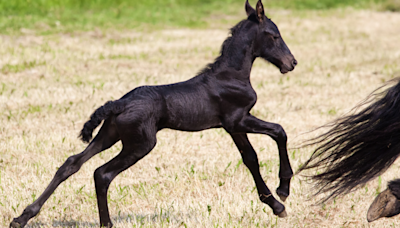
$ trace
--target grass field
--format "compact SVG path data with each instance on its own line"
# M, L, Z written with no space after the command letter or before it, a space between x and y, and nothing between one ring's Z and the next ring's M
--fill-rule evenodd
M228 28L245 17L242 9L231 15L205 19L215 21L215 25L200 29L173 28L147 31L128 29L113 30L100 28L76 33L50 33L43 35L28 31L17 35L0 35L0 150L0 226L5 227L42 193L59 166L70 156L83 150L85 146L76 136L94 109L112 99L117 99L135 87L147 84L165 84L188 79L218 55L220 46L228 34ZM399 227L399 218L383 219L368 225L365 213L378 192L385 189L387 181L399 176L399 162L395 163L385 174L353 193L323 205L313 206L317 199L310 198L312 190L306 179L296 176L292 180L291 195L285 204L289 216L284 219L276 219L269 207L259 201L250 172L245 167L235 146L228 135L221 129L193 133L164 130L158 133L158 144L150 154L114 180L109 191L109 205L115 227ZM299 12L275 9L267 12L278 25L286 42L299 63L293 72L282 76L276 68L262 60L256 60L251 76L252 84L258 95L258 102L251 113L267 121L279 123L285 128L289 138L289 152L292 165L295 170L310 156L313 148L293 149L306 139L316 136L319 132L305 133L346 113L376 88L391 78L400 77L400 14L365 10L341 9ZM95 227L99 225L93 178L94 170L115 156L122 147L118 144L88 161L79 172L63 183L50 198L38 216L31 220L28 227ZM263 177L272 191L278 186L278 152L275 144L268 136L250 134L250 140L258 153Z
M225 20L224 15L238 14L243 7L244 0L122 0L111 1L107 0L42 0L38 1L28 0L14 0L12 1L0 1L0 33L14 34L27 33L45 34L52 33L73 33L79 31L88 31L96 29L133 29L145 31L163 28L207 28L215 21ZM400 11L400 0L270 0L263 3L269 8L292 10L310 10L321 9L326 10L338 8L349 7L360 9L371 9L387 11ZM210 21L210 17L215 20Z

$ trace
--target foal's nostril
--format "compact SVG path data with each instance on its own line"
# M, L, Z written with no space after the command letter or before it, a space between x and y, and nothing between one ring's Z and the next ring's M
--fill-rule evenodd
M296 66L298 62L297 61L296 59L293 59L292 64L294 66Z

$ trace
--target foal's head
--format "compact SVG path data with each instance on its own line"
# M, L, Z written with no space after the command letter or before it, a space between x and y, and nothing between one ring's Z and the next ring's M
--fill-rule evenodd
M286 73L293 70L297 64L296 60L283 40L277 27L272 21L265 16L264 9L263 5L260 0L257 1L256 9L252 8L247 0L246 1L245 7L248 19L258 23L258 32L253 46L255 55L263 58L270 62L279 68L282 74Z

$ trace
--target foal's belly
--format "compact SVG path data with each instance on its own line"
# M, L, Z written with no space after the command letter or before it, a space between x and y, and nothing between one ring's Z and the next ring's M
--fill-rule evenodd
M167 105L167 109L165 114L165 128L169 128L178 130L189 131L199 131L211 128L221 127L221 123L219 115L219 107L211 102L202 100L201 101L187 100L181 100L178 102L171 102Z
M165 123L165 127L168 128L185 131L199 131L212 128L221 127L221 122L219 118L215 115L209 114L202 112L187 112L181 111L169 116L167 122Z
M198 122L199 121L193 122L186 121L184 122L178 122L180 123L174 122L170 122L166 124L164 128L168 128L176 130L187 131L200 131L213 128L217 128L222 127L222 126L219 120L214 120L216 121Z

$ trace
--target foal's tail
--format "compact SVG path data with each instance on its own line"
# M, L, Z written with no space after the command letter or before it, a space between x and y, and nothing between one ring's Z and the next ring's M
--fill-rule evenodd
M329 131L309 141L306 146L319 144L319 146L313 153L310 159L300 168L298 172L309 169L317 168L321 172L314 175L310 176L318 190L315 194L326 193L331 193L319 202L324 202L333 197L349 193L357 187L361 186L386 171L394 162L400 154L400 78L389 81L388 83L374 91L366 100L353 109L353 111L363 105L369 105L357 113L342 117L324 127L332 127ZM394 82L398 83L382 92L376 92Z
M115 101L109 101L107 102L102 106L95 110L95 112L90 116L90 120L85 123L82 130L81 131L79 137L82 141L89 143L92 138L92 134L93 130L99 126L103 120L107 119L109 117L114 114L118 114L122 113L125 109L125 102L122 100L117 100Z

